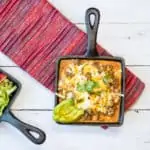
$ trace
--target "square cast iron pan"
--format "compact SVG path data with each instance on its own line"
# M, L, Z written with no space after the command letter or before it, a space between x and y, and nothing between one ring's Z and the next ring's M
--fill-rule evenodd
M86 11L86 15L85 18L87 31L88 37L88 42L87 51L85 55L86 56L79 57L81 56L76 56L60 57L57 62L56 71L56 79L55 92L58 93L58 91L59 73L60 62L63 60L74 59L78 59L95 60L100 60L113 61L120 62L122 71L121 85L121 94L124 94L124 97L121 97L120 110L119 118L118 122L111 122L113 123L105 122L79 122L69 123L67 124L76 125L100 125L115 126L119 126L123 124L124 118L124 106L125 88L125 63L123 58L119 57L115 57L99 56L96 49L96 43L98 27L99 26L100 14L99 10L95 8L90 8ZM59 104L58 97L59 96L55 96L55 106ZM91 18L90 20L91 15L94 15L94 24L91 23ZM61 123L57 122L57 123L62 124L64 123ZM65 124L66 126L66 123Z

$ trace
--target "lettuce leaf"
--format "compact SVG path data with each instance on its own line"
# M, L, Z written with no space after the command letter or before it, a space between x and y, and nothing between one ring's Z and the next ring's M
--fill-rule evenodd
M17 88L17 86L13 84L13 82L8 79L3 80L0 84L0 89L6 91L8 95L11 95Z
M8 79L4 79L4 80L0 82L0 116L2 116L3 111L8 104L9 103L9 99L11 95L17 88L17 86L13 84L13 82Z
M9 97L7 93L6 92L6 91L0 89L0 117L2 115L4 108L8 105L9 101Z

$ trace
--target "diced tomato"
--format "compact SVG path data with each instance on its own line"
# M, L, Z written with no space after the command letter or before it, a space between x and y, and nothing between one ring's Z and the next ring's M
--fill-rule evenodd
M0 82L1 82L7 78L7 75L6 75L2 73L0 73Z

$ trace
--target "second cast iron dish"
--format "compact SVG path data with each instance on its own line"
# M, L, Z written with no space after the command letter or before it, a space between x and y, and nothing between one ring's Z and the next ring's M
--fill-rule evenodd
M15 127L20 131L30 140L35 144L40 144L44 143L45 139L46 139L46 135L45 134L42 130L38 128L23 122L16 117L11 111L11 109L10 109L16 98L20 92L21 88L21 83L9 74L4 71L1 69L0 68L0 73L2 73L6 75L7 75L8 79L14 83L17 87L16 91L11 95L10 100L8 105L4 110L2 116L0 118L0 122L2 121L7 122L14 126ZM35 134L39 136L37 137L35 136L31 133L37 133Z

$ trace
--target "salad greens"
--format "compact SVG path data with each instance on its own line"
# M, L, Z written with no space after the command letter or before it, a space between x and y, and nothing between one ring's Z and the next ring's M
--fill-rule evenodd
M8 104L9 102L9 97L7 93L3 90L0 90L0 116L1 116L4 109Z
M8 105L11 94L17 89L17 86L13 84L13 82L8 79L6 75L3 75L1 72L0 74L0 116L2 115L4 108Z
M84 114L84 110L76 108L72 99L67 99L69 100L65 100L63 101L54 108L53 115L53 119L58 122L63 123L71 123L77 120Z
M14 85L13 82L7 79L6 79L1 82L0 83L0 90L2 90L6 91L8 95L9 95L14 92L17 88L18 87Z

